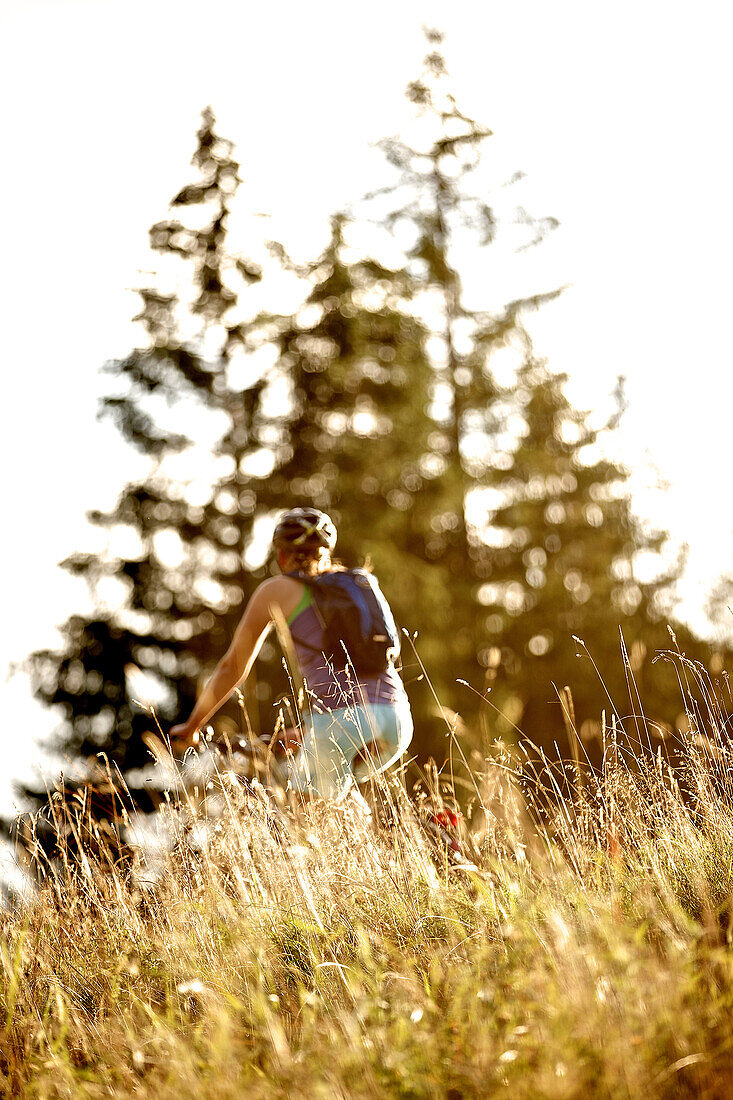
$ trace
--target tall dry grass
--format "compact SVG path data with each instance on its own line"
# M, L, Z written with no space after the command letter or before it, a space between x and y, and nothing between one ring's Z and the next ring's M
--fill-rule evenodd
M728 1097L733 1091L733 762L719 685L679 660L690 731L664 743L640 714L632 722L612 714L605 728L600 765L584 762L581 742L569 766L548 759L527 741L513 749L496 746L489 760L455 777L465 795L464 858L456 857L428 823L440 812L442 777L433 777L422 811L396 777L374 780L369 812L356 801L288 810L258 782L246 785L224 770L203 799L183 794L160 811L172 844L151 866L138 854L121 863L104 857L104 836L95 837L83 858L37 859L38 891L1 919L0 1071L6 1096L198 1098L295 1096L338 1097ZM81 807L69 835L94 837Z

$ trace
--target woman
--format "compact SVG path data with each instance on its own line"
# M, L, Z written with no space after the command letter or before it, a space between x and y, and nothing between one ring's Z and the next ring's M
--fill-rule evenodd
M275 529L273 544L282 575L265 580L251 597L229 648L206 685L188 721L170 730L174 747L184 748L193 743L195 733L204 725L248 675L278 610L287 622L308 695L308 709L304 717L302 746L289 758L289 784L294 791L332 799L345 795L352 783L365 781L372 773L384 770L404 753L411 740L413 725L406 693L391 659L382 673L355 676L353 669L339 670L323 657L323 624L313 600L312 587L297 575L311 578L341 569L330 557L337 539L335 526L326 514L311 508L297 508L284 513Z

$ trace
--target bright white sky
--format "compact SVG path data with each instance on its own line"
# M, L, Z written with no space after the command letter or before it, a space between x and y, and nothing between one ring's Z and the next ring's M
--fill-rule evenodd
M572 378L571 397L586 407L604 402L618 372L627 375L630 404L623 435L624 456L634 469L636 509L691 546L683 609L697 625L706 588L729 565L733 528L724 500L733 376L724 325L731 295L732 222L726 214L733 186L729 148L731 77L724 3L624 0L599 5L583 0L453 0L451 5L401 0L251 3L235 0L0 0L0 99L4 114L0 203L4 212L0 294L6 387L0 445L5 479L3 510L10 526L2 546L4 628L0 635L0 667L58 639L53 626L83 605L84 594L55 565L87 540L84 511L111 505L118 489L140 469L109 425L95 423L101 364L133 347L138 271L153 268L146 232L191 173L189 163L202 106L213 105L221 132L236 142L252 207L272 214L266 233L307 254L323 242L327 216L368 188L380 168L370 143L399 129L403 119L402 88L420 70L423 22L443 27L459 104L495 131L485 155L495 158L497 184L518 168L530 177L517 197L534 215L554 214L563 224L547 245L524 261L530 287L573 284L564 297L532 322L537 350ZM0 738L7 751L0 810L7 806L12 774L27 774L51 720L32 703L24 677L4 684ZM653 493L656 469L669 487Z

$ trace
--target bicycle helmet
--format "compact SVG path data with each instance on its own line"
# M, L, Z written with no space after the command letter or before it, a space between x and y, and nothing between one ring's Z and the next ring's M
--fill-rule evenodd
M273 539L273 546L292 548L324 547L330 550L334 548L337 538L336 528L330 516L312 507L290 509L282 514L275 528Z

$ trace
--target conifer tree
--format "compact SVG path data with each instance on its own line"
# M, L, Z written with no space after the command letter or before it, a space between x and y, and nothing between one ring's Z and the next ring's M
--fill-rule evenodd
M141 310L136 319L142 324L146 340L125 358L108 364L105 371L117 381L117 391L102 399L102 415L111 417L126 440L150 458L150 474L140 483L126 486L111 513L90 512L91 521L111 534L108 554L74 554L64 566L89 582L98 610L95 617L72 616L64 626L64 650L34 654L39 698L58 708L66 722L62 750L83 759L103 749L119 766L136 767L149 759L139 735L150 726L150 718L136 703L137 692L128 675L130 666L139 666L151 676L162 712L191 703L204 660L203 636L215 625L215 614L241 602L242 565L238 553L250 537L253 509L242 508L242 520L233 536L228 502L215 496L206 501L196 500L170 463L197 451L179 424L189 423L195 436L204 420L231 416L231 399L225 379L232 354L244 341L245 329L237 313L239 295L261 279L261 270L251 259L227 253L226 237L232 202L241 179L231 144L216 133L213 113L205 110L193 159L198 178L178 192L171 204L176 216L152 226L149 241L166 266L178 258L189 275L179 289L141 288ZM110 577L125 589L122 599L110 604L101 597L102 582ZM240 418L248 425L253 397L247 391L238 402ZM127 533L127 545L119 549L121 533Z
M680 706L672 681L660 666L652 676L650 662L655 649L669 644L665 621L670 590L680 574L680 561L661 568L664 535L645 530L632 514L627 487L628 471L604 453L602 445L622 414L621 391L617 391L617 413L602 430L589 427L587 414L572 407L564 393L565 376L552 373L542 361L530 356L519 369L511 397L523 422L509 470L497 487L502 502L493 513L486 537L493 543L488 577L479 594L484 609L486 634L491 641L479 656L487 669L492 701L506 717L489 723L493 730L507 736L514 722L535 742L549 748L555 742L567 745L560 693L567 684L572 689L578 733L595 734L604 708L610 721L613 705L622 718L645 707L650 717L672 721ZM621 649L622 638L638 690L629 692ZM657 571L642 579L638 564L641 555L657 562Z
M407 257L416 301L423 303L424 317L430 328L434 370L434 409L439 428L434 437L441 445L444 511L430 515L431 533L426 545L426 557L450 601L436 600L434 628L422 636L421 647L442 699L451 706L457 705L456 677L480 686L483 674L476 655L487 645L482 617L478 614L477 591L490 565L487 543L470 519L472 496L493 484L502 461L500 392L492 375L491 355L520 327L524 316L559 294L556 290L472 309L466 304L458 257L467 242L486 250L498 243L502 227L497 210L471 191L470 180L491 132L462 111L447 88L447 69L440 49L443 37L439 31L427 30L428 52L421 77L408 85L407 96L417 109L417 139L411 143L392 137L380 145L397 173L396 183L366 197L382 203L386 195L397 201L384 219L387 228L413 234ZM535 244L558 224L553 218L534 220L522 211L529 244ZM476 698L461 693L462 713L476 709ZM441 658L434 665L432 640L440 637Z
M444 659L445 631L451 624L452 591L449 578L436 564L436 543L446 511L456 507L455 489L445 457L445 432L432 410L437 373L425 349L430 332L409 307L414 290L409 270L392 270L371 259L344 262L347 221L342 217L333 219L332 236L326 251L305 271L313 285L299 316L266 318L279 353L273 371L293 394L287 421L288 449L267 483L271 501L284 508L297 499L331 512L340 530L338 553L348 564L359 564L365 559L374 562L400 622L423 635L428 656L437 664ZM417 674L408 649L409 677Z

